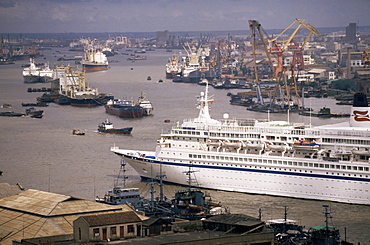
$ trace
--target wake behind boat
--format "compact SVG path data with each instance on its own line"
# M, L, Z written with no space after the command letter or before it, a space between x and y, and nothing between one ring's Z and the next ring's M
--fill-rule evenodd
M209 105L212 100L208 95L208 83L206 89L199 97L199 114L197 118L185 120L179 125L173 127L170 133L162 134L155 151L145 151L121 149L117 147L112 147L111 151L125 159L138 173L142 178L150 178L151 170L158 173L161 167L167 176L166 181L183 185L188 182L182 174L190 165L194 170L200 187L213 189L301 198L333 201L358 204L370 205L370 175L369 168L370 134L368 130L370 124L368 103L365 94L355 94L350 122L316 127L312 127L301 124L282 121L271 121L250 119L238 120L232 120L225 116L223 120L212 119L209 113Z

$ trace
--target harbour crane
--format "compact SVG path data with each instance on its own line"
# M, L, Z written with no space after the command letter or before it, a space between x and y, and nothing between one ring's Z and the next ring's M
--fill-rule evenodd
M254 65L255 83L257 87L257 95L258 103L262 105L263 105L263 101L262 96L260 89L258 73L257 65L256 50L256 34L258 34L263 46L268 59L268 61L271 67L273 79L277 81L276 72L275 72L270 53L269 54L268 48L266 43L262 32L261 25L258 21L254 20L249 20L250 33L252 44L252 52Z
M367 68L369 68L370 66L370 53L369 55L370 50L370 46L368 47L363 51L362 56L362 62L364 63L364 67Z
M298 108L300 107L298 90L294 73L295 70L302 70L305 68L304 64L303 51L305 46L313 33L321 37L321 34L317 30L304 19L296 19L279 34L275 38L267 40L271 43L270 52L272 54L276 54L278 59L278 64L276 70L275 68L276 75L281 81L281 76L284 76L284 86L287 96L290 101L290 88L294 90L297 102ZM283 66L283 52L286 50L293 52L293 57L290 69L291 71L293 81L293 85L288 85L285 76L287 70ZM308 30L309 32L302 44L293 41L293 38L304 30ZM278 40L284 33L297 23L298 23L297 27L293 31L289 37L285 40L279 41Z
M278 66L275 71L277 76L283 69L283 53L287 48L289 51L293 51L293 58L292 65L299 70L304 69L303 50L305 46L313 33L319 36L322 36L316 29L316 28L311 25L304 19L296 19L279 34L274 38L267 41L271 43L270 52L272 54L276 54L278 57ZM298 34L304 30L308 30L309 32L302 44L297 43L293 42L293 38ZM287 40L278 41L278 39L296 23L298 23L297 27L294 30Z

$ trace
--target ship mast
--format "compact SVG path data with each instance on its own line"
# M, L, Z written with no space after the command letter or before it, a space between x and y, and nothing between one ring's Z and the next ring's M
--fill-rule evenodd
M167 175L162 174L162 163L160 163L160 174L155 177L159 178L159 188L160 186L159 191L160 191L159 198L160 202L163 202L164 198L163 191L163 178Z
M121 163L121 168L120 168L118 176L116 180L115 181L114 185L115 189L117 187L121 187L126 188L126 179L128 178L125 173L127 171L125 167L126 165L126 163L122 158ZM123 185L120 185L121 184Z
M208 80L206 83L206 88L205 92L201 92L198 100L199 102L199 110L200 108L199 114L199 118L198 116L199 121L205 121L212 120L209 111L209 102L212 103L213 103L214 100L209 97L208 96L208 87L209 89Z

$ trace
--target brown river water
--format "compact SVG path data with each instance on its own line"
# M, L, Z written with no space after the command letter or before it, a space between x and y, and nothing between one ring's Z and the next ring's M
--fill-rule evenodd
M110 70L86 74L86 78L91 87L99 87L99 92L113 93L116 98L137 99L144 90L154 107L153 116L136 119L123 119L106 114L103 107L89 108L80 108L69 106L63 106L51 103L48 107L43 107L44 115L43 119L0 117L0 170L4 172L0 178L0 182L6 182L13 185L19 182L25 189L35 189L63 194L85 199L92 200L97 196L101 196L112 187L120 169L120 158L109 151L113 145L129 149L154 150L157 140L162 132L168 132L172 125L183 119L197 117L196 98L205 87L194 84L175 83L165 79L165 64L172 54L161 50L146 52L147 59L133 62L127 60L128 56L120 54L108 59L120 62L110 62ZM257 217L261 208L263 220L284 218L284 206L288 206L288 218L296 220L306 227L324 224L323 205L329 205L331 209L334 225L340 229L342 239L355 243L370 244L370 206L345 204L331 202L238 193L210 190L212 200L219 201L233 213L240 213ZM0 65L0 105L7 103L12 104L14 112L24 112L25 108L21 106L21 102L35 102L40 93L27 93L28 87L47 87L49 84L24 84L21 64L28 64L27 59L12 65ZM231 118L267 118L267 114L247 111L244 107L230 105L227 92L235 93L243 90L219 90L210 88L210 94L214 95L215 100L210 113L213 118L219 119L227 112ZM132 135L113 135L96 133L98 124L108 118L117 127L133 126ZM70 52L66 47L43 51L44 56L36 59L37 63L49 61L51 67L62 63L56 60L63 55L71 57L82 53ZM324 106L332 108L332 112L350 113L350 106L336 106L334 99L306 99L305 105L317 110ZM291 113L289 120L293 122L303 122L318 125L342 122L348 118L326 119L310 118ZM139 186L143 195L149 197L149 185L140 179L136 172L128 166L128 186ZM168 184L164 186L165 195L171 199L178 186ZM287 120L287 114L270 114L270 120ZM75 136L71 133L74 128L85 132L85 136ZM163 79L164 83L158 83L158 79ZM147 76L151 76L152 80L148 81ZM164 123L168 119L172 123Z

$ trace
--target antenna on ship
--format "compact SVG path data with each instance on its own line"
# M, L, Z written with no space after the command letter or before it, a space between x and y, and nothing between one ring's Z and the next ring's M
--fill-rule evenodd
M284 222L286 225L287 221L287 216L288 206L284 206Z
M182 173L186 173L184 174L188 175L188 180L187 180L189 187L190 190L191 188L193 180L195 183L194 187L195 186L197 187L198 185L198 183L195 177L194 180L191 178L191 174L195 172L196 171L190 169L194 166L191 164L189 164L189 170Z
M164 197L163 194L163 178L167 176L164 174L162 174L162 163L160 163L160 174L156 176L159 180L159 184L160 190L159 188L160 192L159 197L160 202L163 202Z
M128 179L128 175L127 177L125 173L127 171L125 167L126 167L126 163L122 158L121 160L121 165L117 179L115 180L114 187L122 186L122 187L126 188L126 179ZM121 181L123 182L120 182ZM121 184L123 185L120 185Z
M323 205L323 206L325 210L324 209L325 219L325 226L326 230L325 239L325 244L329 244L327 242L329 238L328 235L329 237L329 219L331 220L330 222L333 227L334 227L332 221L332 216L330 214L331 212L329 210L329 206L327 205Z

